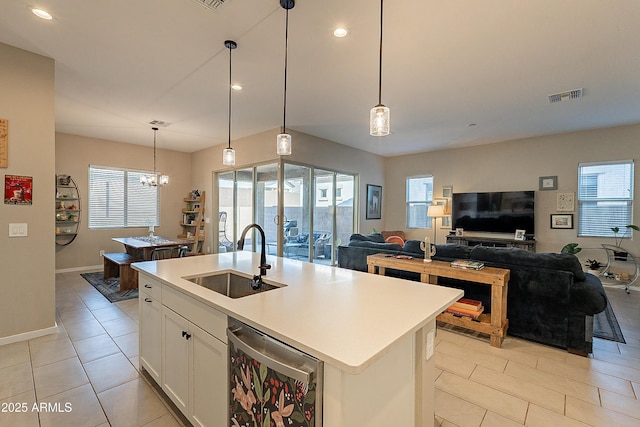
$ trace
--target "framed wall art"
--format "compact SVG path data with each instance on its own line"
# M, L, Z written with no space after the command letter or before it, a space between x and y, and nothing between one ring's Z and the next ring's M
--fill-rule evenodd
M551 229L573 229L573 214L550 214L551 224Z
M557 192L557 203L556 210L559 212L573 212L575 209L575 193L571 192Z
M382 186L367 184L366 220L373 219L381 219L382 193Z
M4 168L8 168L8 119L0 119L0 167Z
M5 175L4 202L5 204L24 205L31 205L32 203L33 177L29 176Z
M557 180L557 176L542 176L544 177L539 177L539 189L540 191L551 190L557 190L558 184Z

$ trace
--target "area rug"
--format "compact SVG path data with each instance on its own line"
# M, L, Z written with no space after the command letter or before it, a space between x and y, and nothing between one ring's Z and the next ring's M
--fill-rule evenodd
M139 297L138 296L138 289L125 290L121 292L119 278L114 278L104 279L104 275L103 272L93 272L89 273L82 273L81 276L86 280L111 302L118 302Z
M599 338L622 343L626 343L610 302L607 297L607 308L602 312L594 315L593 332L593 336Z

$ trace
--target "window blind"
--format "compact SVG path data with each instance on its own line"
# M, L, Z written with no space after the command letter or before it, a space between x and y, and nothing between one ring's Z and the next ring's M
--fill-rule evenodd
M140 182L140 177L153 172L149 172L94 166L89 166L89 201L88 206L89 229L112 228L159 226L159 208L157 187L144 186Z
M633 213L633 186L634 166L633 159L624 161L593 163L580 163L578 169L578 236L605 237L613 237L612 227L623 227L632 223Z
M406 183L406 200L407 228L431 228L432 221L427 215L428 206L431 205L433 197L433 176L425 176L423 177L415 177L407 178Z

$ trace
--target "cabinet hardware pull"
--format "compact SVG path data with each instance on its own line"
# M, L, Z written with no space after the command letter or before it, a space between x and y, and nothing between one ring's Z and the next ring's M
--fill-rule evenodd
M187 333L186 332L186 337L185 335L186 340L189 340L191 338L191 334Z
M145 297L145 302L150 303L154 301L152 299L147 297L146 299Z
M145 288L151 289L153 287L151 285L147 284L145 284Z

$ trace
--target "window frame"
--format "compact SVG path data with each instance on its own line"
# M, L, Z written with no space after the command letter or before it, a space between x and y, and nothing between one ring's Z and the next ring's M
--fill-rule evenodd
M405 184L406 216L405 220L407 229L432 229L433 225L431 218L426 215L426 212L429 206L433 203L434 195L434 175L426 174L422 175L406 177ZM419 180L421 179L430 179L431 183L431 191L426 191L426 200L418 199L410 199L410 181L415 180ZM425 217L423 225L418 225L416 226L412 225L412 219L418 224L417 220L412 218L412 212L416 206L419 206L424 204ZM430 192L430 198L428 197Z
M130 193L135 185L143 186L137 177L133 182L128 182L131 179L130 174L141 175L150 175L154 173L153 171L108 166L94 165L90 164L88 168L87 213L87 227L91 230L99 230L129 228L143 228L152 226L156 227L160 225L160 194L159 187L149 187L150 190L154 190L155 194L153 198L155 202L155 214L148 215L151 219L140 219L135 222L131 222L131 217L135 214L130 214L134 207L129 202ZM117 173L122 173L121 189L122 193L122 212L118 213L122 216L120 223L113 224L99 225L107 222L104 218L94 217L95 213L100 207L99 202L94 202L94 198L99 196L95 194L96 190L92 188L93 184L92 174L94 170L99 171L113 171ZM138 191L137 197L141 194ZM104 172L106 177L108 172Z
M622 227L633 223L634 185L635 166L633 159L595 162L583 162L578 164L577 201L577 210L578 216L577 237L615 237L611 227ZM585 168L611 167L619 165L625 168L630 166L630 170L620 170L621 174L628 174L629 182L622 182L627 188L628 195L610 197L598 196L598 186L613 185L610 180L600 183L597 176L593 174L584 173ZM612 210L598 213L599 207L606 208L608 204ZM595 216L591 219L590 210ZM603 224L599 228L597 224Z

